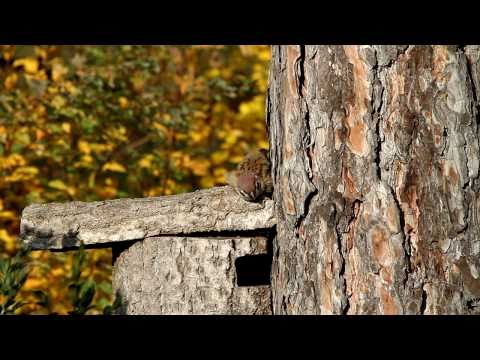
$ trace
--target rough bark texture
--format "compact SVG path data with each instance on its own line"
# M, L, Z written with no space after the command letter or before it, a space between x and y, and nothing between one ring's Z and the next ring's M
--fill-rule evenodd
M267 103L267 123L270 139L277 233L274 249L272 284L274 314L455 314L480 313L480 207L478 94L480 90L480 51L478 46L274 46Z
M267 199L259 203L253 203L242 200L230 187L225 186L178 195L153 198L123 199L89 203L79 202L41 204L31 205L23 210L21 222L21 239L34 249L65 249L78 246L82 240L85 245L100 245L111 246L111 243L140 239L166 234L187 234L205 232L238 231L272 228L275 224L272 200Z
M225 314L261 315L272 314L271 295L269 281L271 258L268 254L268 241L267 237L241 238L174 237L154 237L137 242L119 255L115 262L113 276L113 286L124 301L120 313L127 314ZM239 286L240 278L248 278L252 265L251 258L260 260L253 264L254 277L259 275L259 270L264 273L266 284L254 286ZM243 260L247 261L246 267L238 264Z

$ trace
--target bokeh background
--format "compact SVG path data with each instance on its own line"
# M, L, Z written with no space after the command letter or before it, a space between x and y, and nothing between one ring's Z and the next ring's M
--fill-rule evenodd
M0 260L4 264L18 253L20 246L18 239L20 219L23 208L32 203L78 201L94 201L117 198L159 196L180 193L225 184L225 172L235 167L247 151L256 147L268 148L264 119L265 98L270 57L269 46L9 46L0 46ZM13 311L17 314L69 314L76 306L71 293L72 273L78 270L78 252L53 253L45 251L30 252L26 261L25 279L14 298L23 304ZM87 314L101 314L113 300L111 284L111 251L107 249L86 250L85 261L77 277L95 284L94 296ZM4 285L4 292L0 292L0 306L8 296Z

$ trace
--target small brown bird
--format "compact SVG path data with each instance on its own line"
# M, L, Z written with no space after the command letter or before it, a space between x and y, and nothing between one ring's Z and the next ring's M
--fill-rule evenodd
M266 150L262 149L249 153L239 164L237 169L227 174L227 183L240 195L247 201L257 201L266 195L271 196L273 189L273 184L271 179L270 166L270 161Z

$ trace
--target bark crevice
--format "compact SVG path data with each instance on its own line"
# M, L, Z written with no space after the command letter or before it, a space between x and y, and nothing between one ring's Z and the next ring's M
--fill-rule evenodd
M341 260L341 267L339 273L339 277L343 283L342 289L344 303L341 310L341 314L343 315L347 314L350 308L350 299L353 294L348 294L348 287L347 278L345 274L347 263L347 255L348 249L342 243L343 239L343 235L348 234L353 231L352 226L357 220L361 212L361 208L363 203L360 199L355 199L351 205L351 213L347 221L347 225L344 232L340 227L340 217L337 217L336 225L335 229L338 249Z
M382 116L382 112L384 88L379 76L379 72L382 70L378 63L377 52L376 48L373 51L375 62L374 66L372 68L373 77L372 81L373 87L370 105L371 107L371 117L374 122L375 126L376 145L375 152L375 157L374 161L376 165L376 170L377 176L380 181L382 180L381 157L383 140L380 131L381 122Z
M405 213L398 198L395 189L390 188L392 196L398 210L400 226L402 237L403 242L404 256L406 263L404 270L404 276L403 284L404 290L407 286L409 276L412 270L411 265L411 260L412 252L410 239L410 235L408 231L406 233L405 218Z
M421 301L420 310L420 314L423 315L424 315L427 307L427 301L428 295L425 289L423 284L422 289Z
M300 53L298 61L298 65L299 69L298 74L298 90L299 96L303 98L304 94L303 93L305 78L305 71L304 67L305 61L305 45L300 45Z

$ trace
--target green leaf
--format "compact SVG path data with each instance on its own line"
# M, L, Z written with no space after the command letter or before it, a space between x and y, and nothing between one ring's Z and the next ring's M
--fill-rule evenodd
M72 281L75 282L79 280L80 278L81 273L81 269L84 264L86 260L86 253L84 249L84 245L82 241L79 247L73 258L72 271Z
M21 144L17 143L14 143L11 148L11 151L14 153L20 153L25 146Z
M79 297L79 306L85 308L87 308L91 303L95 294L96 290L95 282L91 280L87 280L87 281L83 283L80 289L78 297Z
M6 273L9 265L8 264L8 259L0 259L0 275L2 275Z
M108 294L112 294L112 285L111 283L107 281L104 281L99 284L98 283L98 288L102 291Z
M103 309L107 306L111 306L110 302L106 298L103 298L99 299L96 303L96 307Z

